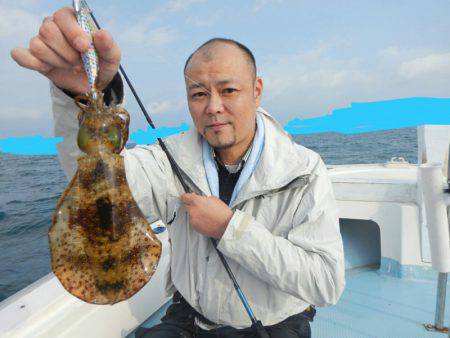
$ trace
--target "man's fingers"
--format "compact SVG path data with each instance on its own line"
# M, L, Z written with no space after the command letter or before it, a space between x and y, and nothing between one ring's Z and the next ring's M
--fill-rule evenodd
M69 90L74 93L85 93L89 91L90 87L86 76L83 70L79 71L67 69L53 69L46 74L45 74L50 80L58 86Z
M30 50L23 48L14 48L11 52L11 57L21 66L30 69L38 71L44 74L48 73L53 67L43 62L31 54Z
M57 54L67 62L73 65L77 65L81 63L80 53L70 45L64 36L57 24L53 20L52 18L47 17L42 24L39 31L39 36L42 41Z
M119 46L113 41L111 34L107 31L102 29L98 31L94 34L94 44L98 52L99 56L103 61L114 64L116 65L120 63L121 53Z
M181 199L182 203L186 206L188 206L192 205L198 200L199 196L193 193L185 193L181 195Z
M110 33L104 30L100 30L94 33L94 44L98 53L99 57L99 66L100 70L97 82L98 88L102 89L108 85L117 72L120 64L121 52L119 46L114 42L112 37Z
M69 44L79 52L84 52L88 49L90 44L90 40L88 34L82 30L77 21L72 8L66 7L60 10L59 10L53 15L54 21L66 39Z
M183 194L182 194L180 198L183 204L185 205L189 205L192 199L192 198L190 193L185 193Z
M59 56L51 49L38 37L31 38L29 49L32 55L39 59L41 61L53 67L70 69L74 67Z

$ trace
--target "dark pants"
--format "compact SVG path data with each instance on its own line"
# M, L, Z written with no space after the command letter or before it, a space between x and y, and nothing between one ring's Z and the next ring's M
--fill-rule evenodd
M208 331L201 329L194 324L195 317L199 316L193 308L177 293L174 296L174 303L168 308L165 316L160 320L163 322L151 328L138 328L135 334L136 338L211 338L215 337L226 338L255 338L257 337L251 328L241 329L237 329L228 326ZM315 310L313 309L292 316L277 324L264 327L271 338L311 338L311 330L309 322L313 320Z

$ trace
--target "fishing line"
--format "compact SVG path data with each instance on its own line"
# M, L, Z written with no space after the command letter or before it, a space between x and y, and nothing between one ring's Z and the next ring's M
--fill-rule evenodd
M252 327L259 338L269 338L269 336L261 322L262 321L257 320L247 300L223 254L217 249L217 242L215 238L210 238L211 241L222 263L230 278L237 293L252 323ZM187 192L192 192L182 177L181 170L173 158L162 139L158 137L157 139L158 143L166 155L172 168L180 182L183 188ZM146 110L125 71L123 67L119 64L119 71L124 78L150 126L154 129L156 128L152 120ZM85 0L83 1L87 8L91 17L98 29L102 29L101 28L92 11ZM191 79L186 75L185 75L187 79L199 85L210 93L206 88L197 82Z

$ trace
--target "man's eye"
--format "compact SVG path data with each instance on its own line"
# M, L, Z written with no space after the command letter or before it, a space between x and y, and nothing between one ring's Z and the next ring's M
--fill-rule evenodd
M225 88L223 91L224 94L231 94L237 91L237 89L233 88Z
M192 98L199 98L204 96L205 95L207 94L203 92L195 92L197 93L193 93L192 96L191 94Z

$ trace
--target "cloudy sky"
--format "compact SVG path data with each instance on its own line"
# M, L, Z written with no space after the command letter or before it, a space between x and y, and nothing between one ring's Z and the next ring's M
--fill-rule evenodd
M450 1L291 1L287 0L219 1L195 0L139 1L89 0L90 5L103 27L111 31L123 51L123 64L158 126L177 126L182 122L190 122L186 106L182 68L186 58L199 44L212 37L229 37L246 44L256 55L259 75L265 80L263 106L284 124L295 117L304 118L329 114L333 109L347 107L353 102L366 102L413 97L450 97ZM71 1L26 0L0 1L0 96L0 138L38 135L53 136L53 129L47 80L40 75L19 67L10 59L9 50L16 46L26 46L31 37L36 36L41 20ZM132 131L147 127L132 97L128 94L127 107L132 116Z

